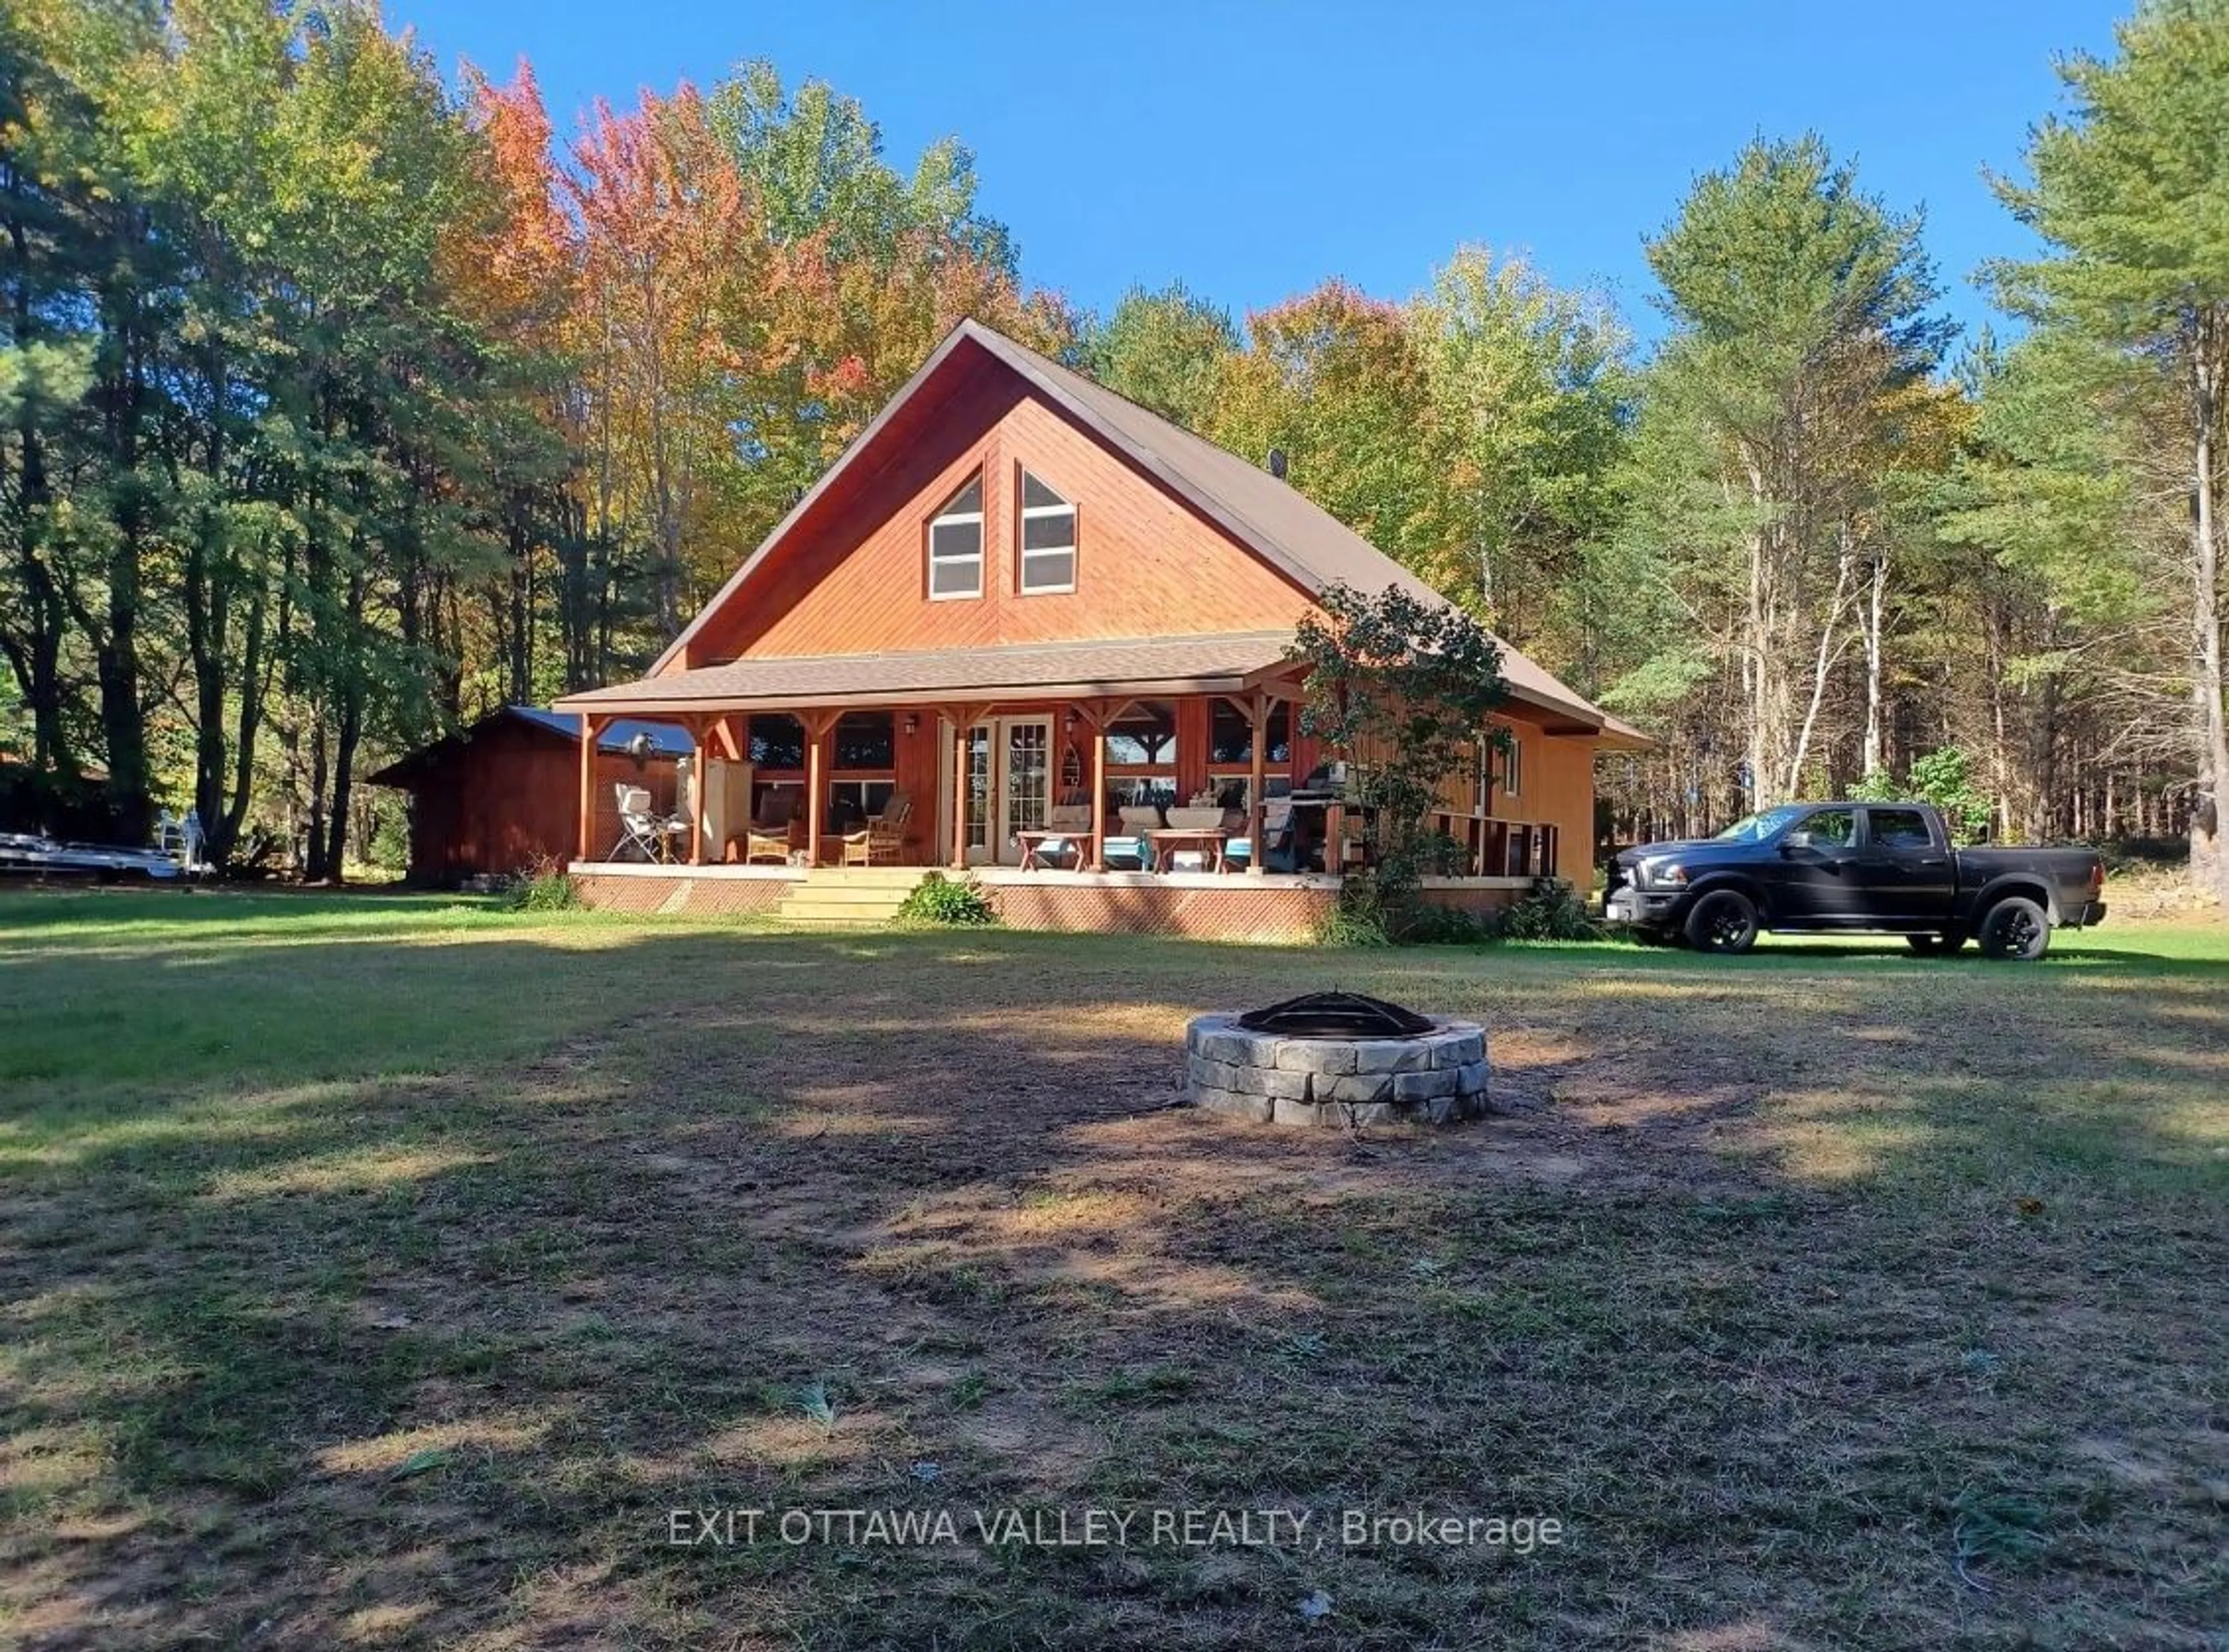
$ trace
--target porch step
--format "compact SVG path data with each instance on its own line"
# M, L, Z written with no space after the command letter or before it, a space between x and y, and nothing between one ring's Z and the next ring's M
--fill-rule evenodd
M790 890L776 912L782 922L805 927L874 928L887 924L923 876L923 869L907 867L860 868L815 868Z

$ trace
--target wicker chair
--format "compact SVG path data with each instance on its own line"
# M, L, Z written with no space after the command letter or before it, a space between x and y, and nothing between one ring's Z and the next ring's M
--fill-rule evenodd
M870 817L864 827L840 838L842 866L870 866L901 863L905 847L905 828L910 817L912 805L909 793L893 791L879 814Z
M779 864L787 864L791 852L789 828L796 799L796 792L787 786L769 788L761 804L759 818L752 821L743 835L743 862L753 865L763 860Z

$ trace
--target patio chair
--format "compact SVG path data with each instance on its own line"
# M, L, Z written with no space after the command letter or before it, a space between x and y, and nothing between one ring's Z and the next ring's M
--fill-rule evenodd
M652 810L651 793L646 788L622 781L614 783L614 794L621 831L607 858L615 861L629 858L631 853L646 862L664 862L670 859L669 839L683 825L677 817L658 814Z
M1120 834L1109 834L1102 849L1102 863L1111 869L1144 870L1151 865L1150 847L1145 834L1161 826L1159 808L1151 805L1125 805L1116 810L1123 829Z
M1296 818L1289 798L1272 797L1266 801L1263 837L1265 846L1264 870L1275 872L1291 873L1298 871ZM1249 836L1231 836L1225 846L1226 863L1250 869L1254 849Z
M893 790L880 813L869 819L864 828L842 835L840 864L845 866L870 866L901 863L905 848L905 828L910 818L911 800L907 792Z
M756 816L742 835L744 864L755 864L763 860L786 865L791 853L789 831L796 798L794 788L777 786L768 789Z
M1091 808L1087 801L1065 800L1047 811L1043 831L1051 833L1071 833L1071 837L1044 836L1037 838L1026 858L1031 865L1048 865L1061 870L1082 870L1092 839Z

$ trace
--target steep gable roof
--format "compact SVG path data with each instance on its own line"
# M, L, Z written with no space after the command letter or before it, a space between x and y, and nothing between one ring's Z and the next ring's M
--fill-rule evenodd
M1186 503L1315 597L1336 583L1372 596L1391 587L1433 604L1446 601L1431 587L1279 478L971 318L954 329L660 656L649 672L655 678L681 664L688 643L727 605L843 473L870 451L895 414L954 357L972 349L999 362ZM1502 670L1513 698L1641 739L1508 643L1502 641Z

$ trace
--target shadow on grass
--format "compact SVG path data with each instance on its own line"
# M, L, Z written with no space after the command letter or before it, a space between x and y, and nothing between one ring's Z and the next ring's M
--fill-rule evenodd
M2208 1370L2220 1370L2221 1161L2196 1125L2221 1084L2211 983L2101 960L2076 973L1900 960L1860 970L1836 948L1738 961L1594 948L1346 955L1032 935L820 938L568 923L395 941L88 937L37 962L5 1045L77 1005L112 1011L38 1046L61 1070L7 1089L8 1540L33 1646L242 1638L703 1642L740 1618L813 1645L1287 1645L1297 1597L1323 1587L1354 1644L1500 1637L1542 1646L1739 1629L1831 1644L1982 1642L2041 1623L2072 1639L2142 1639L2199 1621L2223 1578L2201 1495ZM1474 1131L1356 1143L1169 1113L1183 1017L1333 980L1488 1019L1509 1115ZM1220 1551L665 1546L669 1510L719 1506L981 1508L1004 1503L1527 1510L1566 1520L1584 1541L1553 1558L1396 1549ZM2006 1539L1985 1596L1954 1578L1975 1496L2039 1510L2047 1560ZM183 1025L143 985L167 955L199 1007ZM230 1041L176 1053L196 1026Z

